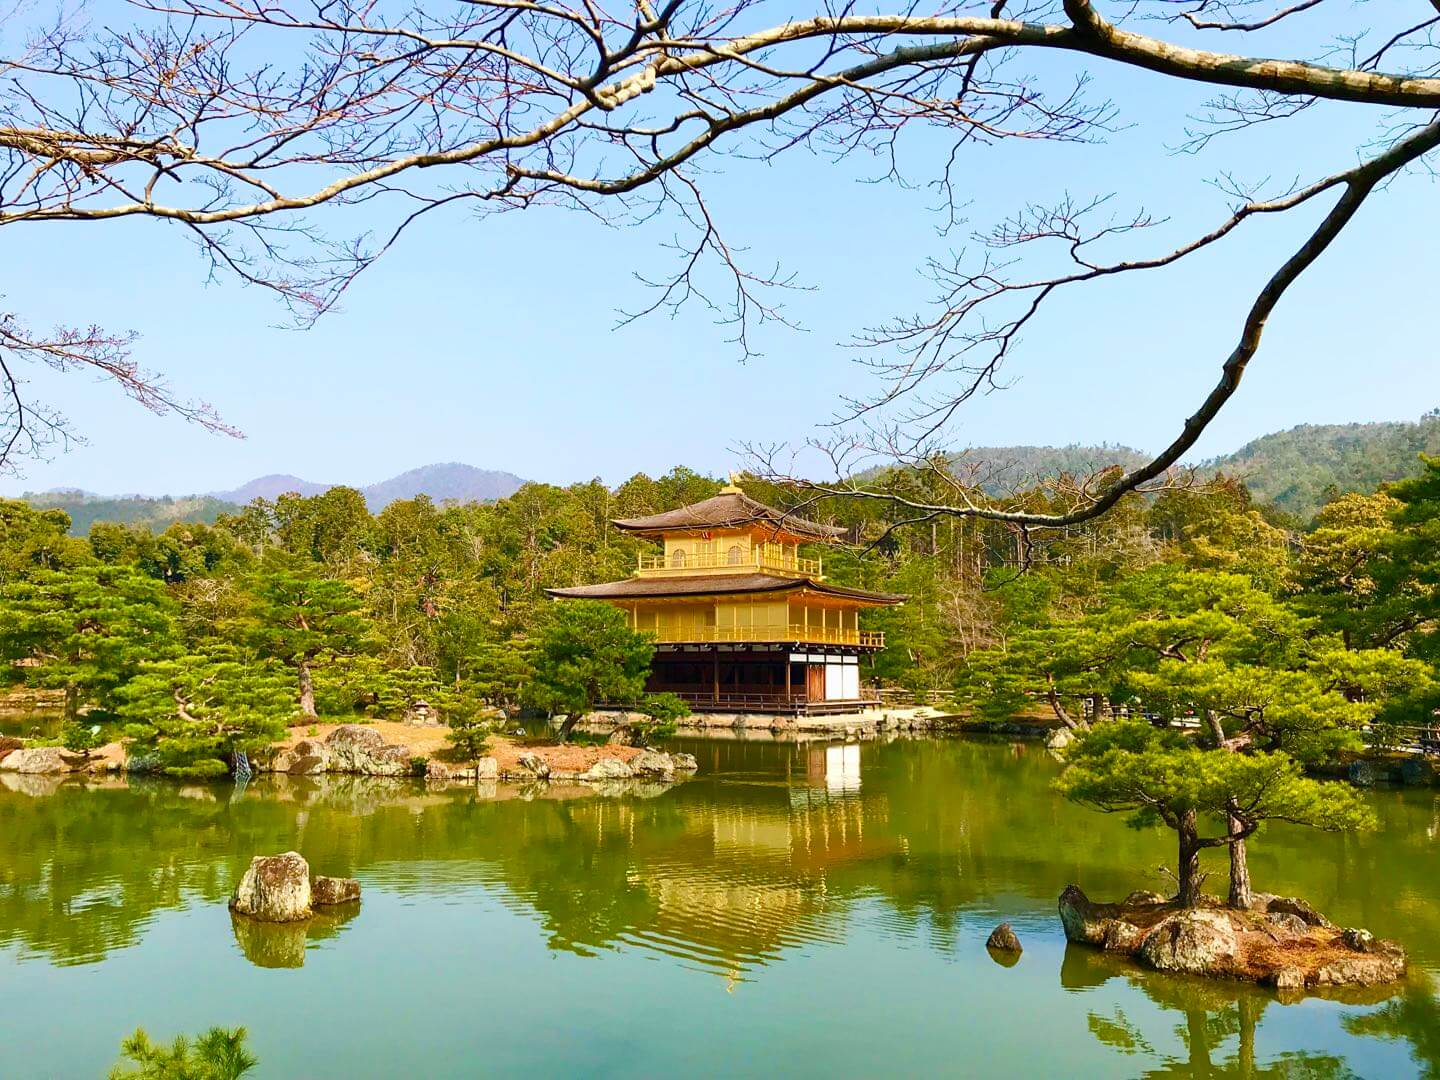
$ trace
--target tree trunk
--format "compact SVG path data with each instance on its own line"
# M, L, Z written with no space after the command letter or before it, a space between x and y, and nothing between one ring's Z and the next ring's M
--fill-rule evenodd
M67 722L73 722L78 719L79 703L79 688L73 684L67 684L65 688L64 711L64 717Z
M1082 717L1078 719L1071 717L1064 707L1055 684L1053 674L1046 671L1047 691L1047 699L1056 718L1071 731L1081 731L1088 730L1089 726L1088 722Z
M1210 735L1214 742L1214 749L1225 749L1225 737L1223 727L1217 714L1212 710L1205 710L1204 718L1209 730Z
M583 714L577 711L576 713L568 714L558 729L557 737L557 741L562 744L568 742L570 735Z
M1241 910L1249 910L1254 900L1247 855L1244 823L1232 814L1227 817L1231 840L1229 844L1230 880L1228 902L1231 907Z
M317 718L315 703L313 681L308 661L301 661L298 666L299 698L300 709L302 716L309 718Z
M1177 871L1178 885L1177 902L1183 907L1197 907L1200 901L1202 878L1200 867L1200 846L1196 811L1188 810L1180 817L1177 829L1178 839L1178 866Z

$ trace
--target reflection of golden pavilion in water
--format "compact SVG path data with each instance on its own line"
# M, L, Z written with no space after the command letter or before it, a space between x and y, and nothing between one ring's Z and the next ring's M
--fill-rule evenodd
M632 879L648 891L658 906L653 924L633 933L637 943L723 971L732 990L748 971L773 962L783 950L813 941L835 940L839 935L837 901L827 878L839 867L895 855L902 845L885 827L889 809L883 798L860 799L859 744L812 746L805 751L806 785L762 784L754 799L687 807L685 839L666 847L665 858L636 861Z
M633 628L654 634L657 644L648 690L678 694L694 708L799 713L852 711L873 702L860 685L860 657L884 648L883 633L859 628L861 610L900 603L904 597L827 584L821 561L800 556L800 544L834 543L845 531L787 514L747 497L733 482L713 498L660 514L613 521L616 528L663 544L663 554L641 555L631 578L602 584L547 590L552 597L603 600L625 611Z

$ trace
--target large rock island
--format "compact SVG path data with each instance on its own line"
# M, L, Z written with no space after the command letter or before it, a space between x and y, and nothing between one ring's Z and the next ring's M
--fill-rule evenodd
M1074 884L1060 894L1059 911L1068 941L1128 955L1151 970L1258 982L1286 992L1322 987L1383 985L1403 978L1406 968L1405 953L1396 943L1376 939L1366 930L1336 927L1302 900L1258 893L1252 910L1234 910L1210 899L1196 907L1184 907L1154 892L1135 892L1118 903L1094 903Z

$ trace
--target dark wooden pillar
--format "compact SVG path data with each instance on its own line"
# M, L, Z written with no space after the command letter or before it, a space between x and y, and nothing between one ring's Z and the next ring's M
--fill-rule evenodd
M786 687L786 697L787 705L791 703L792 699L792 665L788 651L785 655Z
M713 703L718 705L719 699L719 651L717 646L713 653Z

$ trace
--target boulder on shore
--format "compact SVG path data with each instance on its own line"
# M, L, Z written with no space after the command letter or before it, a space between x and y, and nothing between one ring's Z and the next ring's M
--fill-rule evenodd
M311 883L311 903L315 906L330 906L359 901L361 894L361 888L358 879L323 876L316 876Z
M999 924L991 933L986 942L986 947L998 951L1019 953L1023 951L1020 941L1008 922Z
M1053 751L1061 751L1069 747L1075 738L1074 732L1067 727L1060 727L1052 730L1046 738L1045 743L1046 748Z
M411 771L409 747L386 743L382 735L372 727L348 723L337 728L325 738L325 748L331 762L330 771L377 776L407 776Z
M331 764L329 755L324 743L317 739L302 739L293 746L278 752L270 765L271 771L293 775L311 775L329 772Z
M312 893L308 864L297 852L292 851L279 855L254 857L230 900L231 911L263 921L276 922L290 922L307 918L311 913Z
M0 762L16 750L22 749L25 745L24 739L12 736L0 736Z

